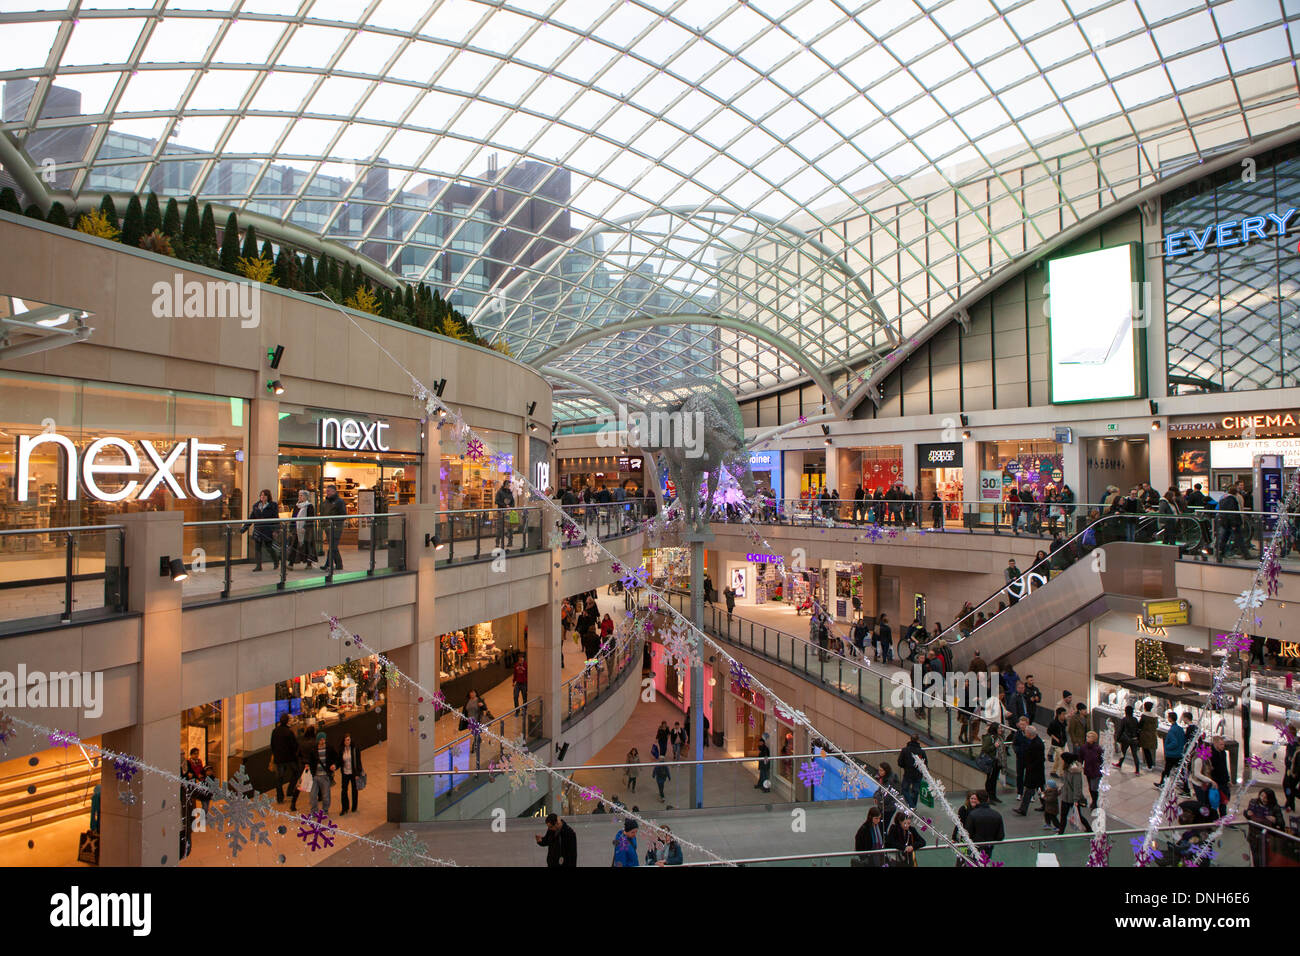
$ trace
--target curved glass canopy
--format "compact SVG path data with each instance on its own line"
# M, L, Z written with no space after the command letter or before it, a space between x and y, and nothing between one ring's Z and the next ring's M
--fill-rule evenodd
M434 0L68 0L8 0L0 10L1 128L53 192L80 195L153 189L250 210L349 246L397 275L439 286L488 338L504 339L521 359L558 370L557 417L588 418L596 407L573 383L587 381L618 394L650 394L669 376L718 375L742 396L803 380L822 384L834 412L852 385L847 370L869 367L997 267L1165 172L1294 123L1297 91L1292 0L748 0Z

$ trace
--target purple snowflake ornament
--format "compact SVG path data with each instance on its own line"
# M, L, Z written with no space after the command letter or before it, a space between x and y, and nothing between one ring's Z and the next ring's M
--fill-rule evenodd
M319 809L308 814L303 814L297 836L304 841L313 853L319 849L332 847L334 843L334 833L338 828L337 824L331 821L323 809Z
M822 782L825 772L823 768L811 761L805 761L800 764L798 774L798 778L803 785L810 787L818 785Z

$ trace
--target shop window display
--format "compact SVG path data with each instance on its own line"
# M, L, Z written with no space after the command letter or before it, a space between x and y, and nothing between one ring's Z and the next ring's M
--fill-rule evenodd
M143 511L180 510L186 522L227 520L246 517L244 495L248 430L247 401L166 390L135 389L81 380L6 373L0 375L0 432L7 436L0 445L0 526L13 529L111 524L118 515ZM21 535L0 540L0 558L20 550L25 558L63 552L61 536ZM82 467L73 469L74 486L69 483L70 464L63 440L71 444L81 465L94 444L94 460L99 466L132 465L126 447L136 456L136 471L96 474L94 492L86 486ZM76 574L102 571L104 536L83 535L79 543ZM221 530L213 527L186 527L183 547L221 550ZM59 436L27 447L19 460L20 437ZM150 461L151 452L169 463L163 480L151 481L161 470ZM26 470L25 488L18 488L20 465ZM0 559L1 577L9 563Z
M485 445L483 458L476 460L456 452L457 446L451 425L443 425L440 430L442 453L440 457L439 488L439 505L441 509L451 511L490 509L495 507L494 496L502 481L513 473L517 436L486 429L474 429Z

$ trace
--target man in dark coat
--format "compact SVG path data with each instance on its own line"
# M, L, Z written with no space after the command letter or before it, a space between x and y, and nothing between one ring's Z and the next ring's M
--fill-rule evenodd
M346 514L346 505L338 494L336 485L327 485L327 493L320 510L321 516L328 516L335 519L323 523L327 525L326 532L328 536L328 550L324 570L337 572L343 569L339 547L339 543L343 529L343 518Z
M1026 816L1031 798L1046 785L1045 764L1045 746L1035 727L1031 724L1024 728L1025 742L1019 756L1025 767L1023 781L1023 789L1020 806L1014 810L1018 815Z
M919 791L923 778L917 762L925 762L926 759L917 734L912 734L907 745L900 751L898 759L899 766L904 772L902 784L902 793L910 807L915 809L919 796Z
M576 867L577 844L575 831L554 812L546 816L546 834L535 836L537 844L547 848L547 868L561 868Z
M297 784L300 769L298 740L293 731L289 726L289 715L286 713L281 715L278 725L271 734L271 750L276 765L277 777L276 791L278 804L284 802L284 785L288 782L290 790L290 812L296 812L296 802L298 797Z
M977 794L979 801L978 805L970 810L966 819L966 828L972 840L981 851L992 857L995 843L1002 841L1005 837L1004 824L1000 814L990 805L987 792L980 790Z

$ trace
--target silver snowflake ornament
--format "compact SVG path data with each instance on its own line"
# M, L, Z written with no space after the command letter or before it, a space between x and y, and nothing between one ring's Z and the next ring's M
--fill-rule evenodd
M593 536L588 538L583 549L584 562L587 564L592 564L596 563L600 556L601 548L597 539Z
M426 865L423 858L427 856L428 850L427 846L412 833L408 831L399 833L390 841L390 860L393 866L409 867Z
M207 812L207 820L226 836L228 848L234 858L249 845L272 845L265 820L271 811L270 798L263 794L255 794L245 767L241 764L236 773L223 786L217 781L211 781L208 788L213 798Z

